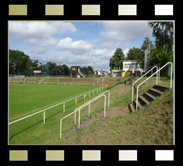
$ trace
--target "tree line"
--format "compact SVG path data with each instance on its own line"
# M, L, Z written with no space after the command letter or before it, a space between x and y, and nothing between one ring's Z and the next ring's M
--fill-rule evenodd
M47 75L55 76L64 75L70 75L70 69L66 64L60 65L59 65L54 62L48 62L45 64L44 64L38 60L31 60L30 57L23 52L18 50L13 50L9 49L9 74L12 75L23 75L27 76L38 75L46 76ZM83 73L83 74L88 75L94 74L93 68L90 66L86 67L86 66L80 68ZM35 74L34 75L33 70L41 70L41 74Z
M125 56L122 49L121 48L117 48L109 62L110 70L115 69L122 69L123 67L123 60L136 60L138 64L139 64L141 68L144 68L144 61L145 51L149 45L150 47L150 55L149 53L150 59L150 66L152 66L157 65L162 66L168 62L173 62L173 22L149 22L148 24L152 29L152 34L155 38L155 44L147 37L145 37L143 42L140 48L138 48L134 47L129 50L126 57Z

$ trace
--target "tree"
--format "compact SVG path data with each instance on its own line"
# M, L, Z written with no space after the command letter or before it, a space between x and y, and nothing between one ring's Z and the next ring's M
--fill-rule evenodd
M38 62L38 60L34 60L34 62L33 60L31 65L34 69L38 69L39 60Z
M125 59L130 60L136 60L138 64L139 64L142 69L144 65L144 56L143 52L140 48L136 48L134 47L132 48L131 48L127 54L127 58Z
M151 55L151 64L155 65L160 64L158 65L162 66L168 62L170 61L173 62L173 22L149 22L148 24L152 29L152 33L155 38L156 48L153 49ZM166 68L160 73L163 75L167 74L168 68Z
M70 70L68 66L64 64L62 66L64 76L65 75L70 75Z
M163 49L162 48L160 52L158 49L154 48L151 50L151 66L159 65L162 66L168 62L173 62L173 50L169 51L168 50L165 46ZM161 75L167 75L168 68L165 68L162 72L161 70Z
M156 38L155 43L156 43L156 47L159 51L160 50L164 47L166 47L170 52L173 48L173 22L149 22L148 24L153 30L152 35Z
M63 69L61 65L58 65L57 68L58 75L63 75Z
M149 48L154 48L154 46L153 41L152 41L147 37L143 38L145 39L141 47L141 49L144 53L145 51L149 45L151 47Z
M52 63L50 74L55 76L55 74L56 76L58 72L57 65L56 63Z
M114 54L110 60L110 64L109 65L111 70L114 68L119 68L117 69L122 68L123 68L123 61L125 56L121 48L117 48L114 53Z
M10 48L9 53L9 73L11 74L15 74L20 75L18 74L23 74L27 73L28 66L29 68L31 64L31 61L28 55L24 54L25 53L17 50L11 50Z
M83 74L88 75L87 67L85 66L84 66L80 68L80 70Z
M84 66L80 68L81 72L86 75L93 75L94 73L94 71L92 67L90 66L86 66L88 67Z
M39 63L39 61L37 60L31 60L29 56L20 51L16 50L11 50L10 48L9 53L9 74L17 74L30 75L32 74L34 69L38 69L42 71L40 72L50 75L55 75L53 76L60 75L70 75L70 70L68 66L64 64L65 65L57 65L56 63L48 62L45 64ZM93 70L92 68L91 72Z
M94 71L92 67L90 66L87 67L88 73L89 75L93 75L94 73Z

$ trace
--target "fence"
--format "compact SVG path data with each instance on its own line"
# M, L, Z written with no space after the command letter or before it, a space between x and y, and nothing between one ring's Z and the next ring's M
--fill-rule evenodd
M83 93L82 94L75 97L73 97L69 99L57 104L47 108L34 113L29 115L16 120L15 121L9 122L9 125L20 121L35 115L39 113L43 112L43 121L44 125L45 123L46 116L45 111L55 107L59 105L63 104L63 112L65 112L65 106L66 102L73 100L75 100L75 104L77 105L77 101L78 97L84 96L83 97L85 101L86 96L84 95L89 94L89 98L90 97L90 93L92 93L92 91L94 96L96 90L97 94L99 91L103 90L104 87L99 87L101 88L97 88L93 90Z
M20 84L32 84L30 83L39 84L46 84L44 85L48 84L53 85L53 84L62 85L77 85L78 86L83 85L88 86L86 85L90 86L88 85L96 86L96 84L94 83L66 83L52 82L43 82L29 81L9 81L9 83L12 83L17 84L15 83Z
M106 96L107 95L103 94L108 92L108 108L110 105L110 91L106 91L96 97L87 102L75 109L76 110L71 113L60 119L60 139L62 135L62 123L63 125L62 121L66 118L73 114L75 114L74 117L74 123L76 126L76 112L79 111L78 121L78 125L80 128L80 112L82 108L87 106L88 105L89 105L88 114L89 117L90 115L90 104L98 99L102 97L104 97L104 118L106 114Z

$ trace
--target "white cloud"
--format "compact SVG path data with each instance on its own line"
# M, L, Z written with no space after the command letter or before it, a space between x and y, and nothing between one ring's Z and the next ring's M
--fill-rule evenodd
M72 65L87 66L92 62L92 58L85 56L87 55L83 56L78 55L76 56L71 57L73 58L68 59L67 63Z
M59 40L51 37L46 38L48 39L44 39L40 41L40 45L44 47L49 46L55 45L58 41Z
M34 38L26 38L28 39L24 39L23 41L31 45L37 44L39 42Z
M95 63L97 64L93 65L94 70L101 70L108 71L109 69L109 61L108 60L104 60L99 63Z
M47 37L55 33L63 34L64 32L69 31L75 32L76 30L75 26L72 23L68 22L54 22L36 21L10 21L9 24L9 32L10 34L14 34L21 38L28 37L34 38L37 37Z
M90 51L89 54L91 56L95 56L93 57L100 58L102 60L106 59L110 59L112 56L115 50L105 49L94 49Z
M73 41L73 39L69 37L63 39L61 39L57 45L57 50L66 50L74 54L83 54L89 51L94 47L93 44L90 43L90 42L82 40Z
M35 44L40 43L42 47L43 46L47 46L56 44L57 40L52 37L52 35L57 34L63 34L67 32L76 32L76 28L73 24L69 22L59 21L50 22L40 21L10 21L9 24L9 32L10 36L11 34L15 35L16 38L20 39L29 44Z
M126 42L123 46L123 48L127 48L132 45L131 44L130 42Z
M109 48L112 48L120 45L120 42L106 41L108 42L103 43L101 46Z
M44 56L42 59L42 61L49 62L47 61L58 63L64 63L68 61L68 57L67 56L59 55L51 55L47 56Z
M30 51L31 53L44 54L48 51L46 50L48 49L40 47L36 49Z
M104 36L104 38L116 41L125 41L134 40L140 37L144 37L144 36L149 34L150 32L151 34L151 30L148 26L148 22L146 21L114 21L111 21L107 22L103 22L104 30L99 33Z

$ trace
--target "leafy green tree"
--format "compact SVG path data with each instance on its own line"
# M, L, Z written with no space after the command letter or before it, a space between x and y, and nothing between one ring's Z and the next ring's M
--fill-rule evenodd
M151 50L151 66L157 65L162 66L168 62L173 62L173 50L169 51L165 46L163 49L162 48L160 52L158 49L154 48ZM167 76L168 67L166 68L165 69L161 71L161 75L163 75Z
M68 66L64 64L62 66L63 71L63 75L70 75L70 70Z
M35 61L32 61L31 67L32 65L33 69L38 69L39 60L38 62L38 60L33 60Z
M164 47L165 47L169 50L167 51L171 51L173 47L173 22L149 22L148 25L152 28L153 32L152 33L155 38L156 38L155 43L156 43L156 47L159 51L160 50Z
M111 70L115 68L119 69L120 67L122 70L123 66L123 61L125 58L125 56L121 48L117 48L114 53L114 54L110 60L110 64L109 65Z
M80 68L81 72L86 75L93 75L94 73L94 71L92 67L90 66L86 66L88 67L84 66Z
M18 74L23 74L27 73L28 66L29 68L31 64L31 61L28 55L24 54L25 53L17 50L11 50L10 48L9 53L9 73L11 74L15 74L20 75Z
M92 67L90 66L87 67L88 73L89 75L93 75L94 73L94 71Z
M142 69L144 66L144 56L143 52L140 48L136 48L134 47L132 48L131 48L127 54L127 58L125 59L130 60L136 60L137 62L140 66Z
M58 73L57 69L58 70L57 68L57 64L56 63L52 63L50 73L52 76L56 76Z
M170 61L173 62L173 22L149 22L148 24L152 29L152 33L155 38L156 48L152 49L151 52L151 64L155 65L160 64L158 65L162 66L168 62ZM163 75L167 75L168 67L160 73Z
M81 72L86 75L88 75L87 67L85 66L81 67L80 68Z
M141 47L141 49L144 53L145 51L149 45L151 47L149 48L154 48L154 46L153 41L152 41L147 37L143 38L145 39Z
M57 67L57 71L58 75L63 75L63 69L61 65L58 65Z

